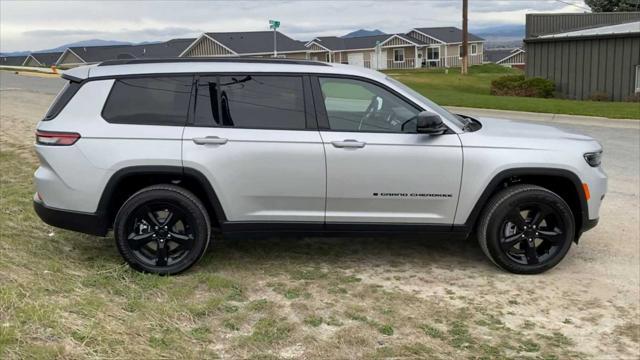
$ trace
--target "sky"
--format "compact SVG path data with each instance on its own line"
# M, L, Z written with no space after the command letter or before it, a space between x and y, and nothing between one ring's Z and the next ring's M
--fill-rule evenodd
M203 32L268 30L268 19L276 19L282 21L280 31L296 39L307 40L317 36L341 35L359 29L379 29L388 33L405 32L414 27L455 26L461 27L461 0L433 0L411 1L394 0L368 1L185 1L34 1L0 0L0 52L49 49L71 42L92 39L115 40L132 42L159 41L183 37L194 37ZM473 29L499 25L524 24L526 13L561 12L583 12L589 10L582 0L469 0L469 26Z

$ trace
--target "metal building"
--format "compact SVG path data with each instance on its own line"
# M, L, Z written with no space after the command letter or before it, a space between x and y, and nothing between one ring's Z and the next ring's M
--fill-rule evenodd
M543 77L554 81L558 92L569 99L588 99L594 96L601 97L605 95L611 100L620 101L627 100L640 91L640 12L625 13L563 14L528 14L526 18L526 75L532 77Z

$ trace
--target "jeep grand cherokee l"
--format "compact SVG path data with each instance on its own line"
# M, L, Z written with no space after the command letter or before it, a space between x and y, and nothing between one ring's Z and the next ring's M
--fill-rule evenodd
M37 127L35 147L41 163L35 174L34 208L42 220L54 226L104 237L112 228L119 252L135 270L172 275L188 269L205 253L214 230L225 234L239 233L358 234L382 234L417 233L445 239L475 234L486 256L501 268L516 273L540 273L558 264L582 233L596 225L608 181L600 165L602 148L595 139L548 126L452 114L384 73L351 66L304 61L234 58L212 59L121 60L71 69L62 76L69 81Z

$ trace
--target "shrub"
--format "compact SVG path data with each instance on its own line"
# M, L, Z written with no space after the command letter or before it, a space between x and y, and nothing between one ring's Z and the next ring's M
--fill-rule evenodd
M589 100L594 101L609 101L609 95L605 92L599 91L595 91L597 92L592 93L590 97L589 96Z
M554 96L555 85L553 81L537 77L527 78L523 75L512 75L501 77L492 81L491 86L491 94L501 96L512 96L535 97L549 98Z
M640 102L640 92L638 93L634 93L636 94L625 97L624 101L629 102Z

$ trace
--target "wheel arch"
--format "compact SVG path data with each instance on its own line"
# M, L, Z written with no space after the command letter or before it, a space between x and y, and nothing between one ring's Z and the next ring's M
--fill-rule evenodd
M576 224L576 236L575 241L577 242L583 231L582 229L588 221L588 206L583 186L578 175L569 170L552 168L515 168L505 170L495 175L486 187L476 202L465 223L464 227L470 232L474 231L476 227L481 213L493 195L507 187L518 184L526 184L537 185L549 189L564 199L569 205L573 213Z
M223 208L215 191L205 176L197 170L178 166L131 166L120 169L112 175L105 186L98 204L97 212L106 218L108 224L112 225L117 211L127 198L139 190L145 187L158 184L174 184L185 188L193 193L202 200L209 213L213 226L217 227L227 221Z

